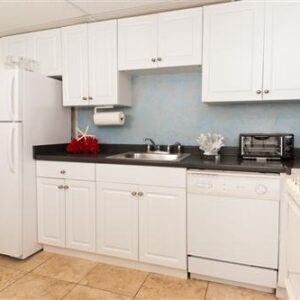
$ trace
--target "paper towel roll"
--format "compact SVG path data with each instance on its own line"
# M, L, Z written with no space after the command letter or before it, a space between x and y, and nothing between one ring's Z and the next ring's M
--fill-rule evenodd
M112 126L112 125L116 126L120 126L124 125L125 121L125 114L122 112L96 112L93 117L94 123L95 125L100 126Z

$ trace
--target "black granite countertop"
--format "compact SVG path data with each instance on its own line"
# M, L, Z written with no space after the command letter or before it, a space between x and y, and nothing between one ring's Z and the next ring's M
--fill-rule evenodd
M219 161L203 159L197 147L191 146L183 146L182 148L183 152L190 153L190 156L183 160L174 162L175 161L149 161L117 159L106 158L109 156L115 154L133 151L145 151L145 145L106 144L101 144L101 152L98 154L68 154L66 151L66 144L60 144L54 145L33 146L33 155L35 160L57 161L95 163L119 164L132 165L157 166L161 166L192 169L222 170L231 171L259 172L268 173L290 173L292 168L300 168L300 156L292 160L282 161L272 161L264 162L248 161L240 159L238 155L238 148L230 147L223 147Z

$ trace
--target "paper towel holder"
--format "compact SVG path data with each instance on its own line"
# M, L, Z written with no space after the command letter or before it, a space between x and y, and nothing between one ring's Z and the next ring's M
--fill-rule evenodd
M102 106L98 106L94 108L94 113L97 113L99 109L100 110L112 109L115 107L111 105L104 105Z

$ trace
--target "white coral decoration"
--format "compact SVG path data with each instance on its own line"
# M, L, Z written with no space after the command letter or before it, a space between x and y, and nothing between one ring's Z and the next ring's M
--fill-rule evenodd
M222 146L224 146L224 138L221 134L213 133L208 133L206 134L202 134L195 140L198 142L200 151L201 150L203 150L205 155L217 155Z

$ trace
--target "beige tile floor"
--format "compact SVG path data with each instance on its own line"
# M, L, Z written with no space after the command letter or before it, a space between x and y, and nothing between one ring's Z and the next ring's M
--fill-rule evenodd
M0 299L30 300L28 299L50 300L54 299L101 300L105 299L110 300L146 299L183 300L195 299L202 300L276 300L275 296L273 295L227 285L195 280L183 280L141 271L92 262L87 260L41 252L24 261L20 261L10 258L4 256L0 256Z

